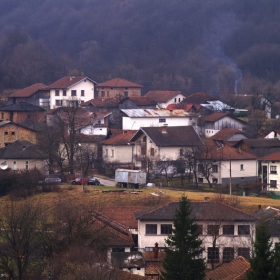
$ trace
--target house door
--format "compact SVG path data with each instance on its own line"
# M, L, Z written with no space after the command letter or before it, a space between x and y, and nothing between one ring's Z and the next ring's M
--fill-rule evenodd
M267 181L267 167L268 166L264 165L262 167L262 173L263 177L262 175L263 183L265 183L266 185Z

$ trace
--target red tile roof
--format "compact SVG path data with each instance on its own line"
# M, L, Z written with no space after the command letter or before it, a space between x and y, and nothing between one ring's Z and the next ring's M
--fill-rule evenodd
M47 86L45 84L41 83L37 83L30 86L16 92L11 94L9 97L27 97L31 96L39 90L45 89Z
M192 109L196 111L197 110L195 106L192 104L178 103L180 104L170 104L165 108L168 110L183 109L188 112Z
M103 145L128 145L126 144L130 142L129 141L137 131L138 130L131 130L127 131L123 131L123 133L121 134L119 134L103 141L102 142Z
M106 87L121 88L125 87L130 88L138 88L142 87L141 85L137 84L121 78L116 78L99 84L98 85L97 87Z
M223 118L228 115L227 113L217 112L214 113L204 118L204 121L210 122L214 122Z
M84 76L76 76L78 77L72 76L67 76L65 77L64 77L51 84L46 88L49 89L66 89L84 80L89 80L94 83L96 84L97 83L88 78Z
M280 151L276 152L275 152L267 155L260 158L260 160L275 161L280 161Z
M232 136L236 134L242 134L244 135L243 131L237 129L225 128L221 130L211 137L209 138L212 140L221 141L225 141Z
M193 104L202 104L207 102L205 101L209 101L216 100L218 99L213 96L204 92L198 92L196 93L195 93L186 97L182 102L184 103Z
M236 280L247 279L246 277L246 273L250 268L250 264L245 258L240 256L236 259L228 263L226 263L215 269L211 271L206 274L206 280Z
M91 104L96 107L102 108L107 107L105 108L114 107L118 107L120 102L120 100L116 98L96 98L82 103L82 106L86 106L90 104Z
M171 91L155 90L151 90L153 91L149 91L145 96L146 97L157 102L166 102L178 95L182 93L179 91Z

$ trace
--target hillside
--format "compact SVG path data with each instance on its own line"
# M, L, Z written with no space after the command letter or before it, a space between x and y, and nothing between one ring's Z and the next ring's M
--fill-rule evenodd
M199 90L218 95L251 92L253 88L263 91L269 86L279 91L280 43L279 20L280 2L276 0L172 0L82 0L78 1L70 0L2 0L0 4L0 89L21 88L37 82L50 83L67 74L75 75L83 73L99 83L111 78L121 77L143 85L143 93L150 89L160 89L181 90L188 95Z

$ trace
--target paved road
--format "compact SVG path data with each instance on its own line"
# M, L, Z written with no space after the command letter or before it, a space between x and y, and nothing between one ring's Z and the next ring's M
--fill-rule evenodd
M100 181L101 185L108 186L115 186L116 183L113 179L107 178L96 176L94 177L96 178Z

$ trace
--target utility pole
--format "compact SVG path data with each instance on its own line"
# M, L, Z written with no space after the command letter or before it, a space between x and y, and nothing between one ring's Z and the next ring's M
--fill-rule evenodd
M84 192L85 191L84 186L84 180L83 167L82 154L82 150L81 143L78 143L78 144L80 151L81 163L80 161L81 165L81 169L82 183L82 191Z
M230 176L229 181L230 195L232 194L232 190L231 179L231 156L229 153L229 160L230 170L229 168Z

